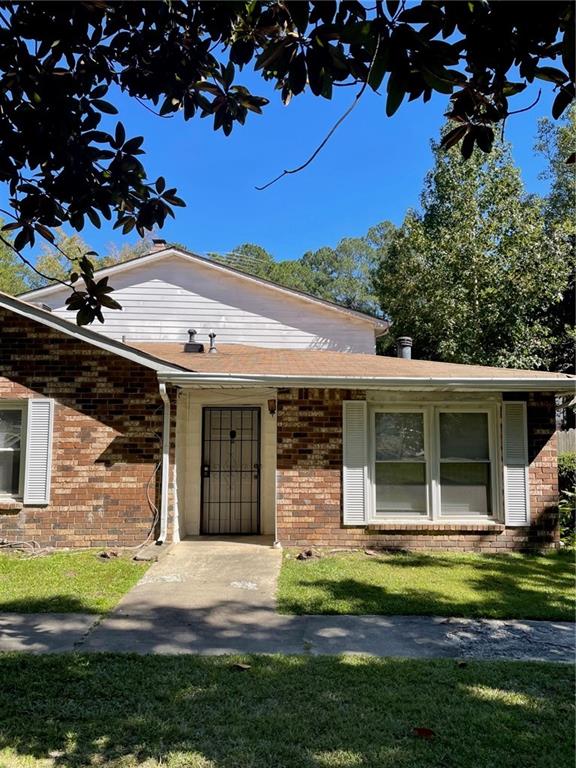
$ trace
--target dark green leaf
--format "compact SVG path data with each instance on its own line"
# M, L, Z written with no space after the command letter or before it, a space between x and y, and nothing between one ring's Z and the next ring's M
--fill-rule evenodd
M433 89L441 93L448 94L452 94L454 86L452 82L440 76L435 72L434 72L424 67L422 69L422 76L427 85L428 85Z
M117 310L121 310L122 306L116 301L107 295L101 295L100 298L100 302L103 307L110 309Z
M514 82L505 82L502 89L504 96L511 96L521 92L527 87L526 83Z
M117 108L108 102L104 101L100 99L96 99L92 101L92 105L100 111L109 114L117 114L118 112Z
M442 18L442 12L440 8L431 4L420 4L406 9L399 15L399 21L414 24L425 24L431 22L439 22Z
M573 88L571 92L569 87L562 87L556 96L552 106L552 114L555 119L559 118L565 110L571 103L574 97Z
M121 122L118 122L116 126L115 135L115 147L118 148L122 147L125 141L126 137L124 126Z
M477 126L475 129L475 139L478 146L483 152L487 153L491 151L494 139L494 130L488 126Z
M308 25L309 15L309 3L298 0L292 1L285 2L292 20L300 34L304 34Z
M386 115L389 117L393 116L402 103L405 94L404 85L404 81L393 71L388 79L387 90Z
M468 130L468 125L459 125L446 133L441 142L441 147L445 149L449 149L456 144L467 134Z
M289 73L289 81L290 89L295 96L304 90L306 83L306 66L305 55L301 52L294 57L290 66Z
M553 67L543 66L545 67L537 67L534 74L537 78L558 84L562 84L568 79L566 73L565 73L558 69Z
M462 141L461 150L462 157L466 160L470 158L473 152L474 146L475 137L472 132L468 132Z

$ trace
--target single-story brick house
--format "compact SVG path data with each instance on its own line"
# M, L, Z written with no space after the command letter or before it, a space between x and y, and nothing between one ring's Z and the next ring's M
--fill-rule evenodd
M471 366L376 356L374 340L388 329L385 321L274 284L159 242L150 254L105 270L124 310L106 312L106 323L97 329L77 327L64 304L68 289L55 284L16 298L0 295L0 541L33 541L52 546L139 545L153 527L158 541L178 541L182 536L264 534L284 545L379 545L391 548L495 551L553 546L558 542L555 396L574 392L575 378L562 374Z

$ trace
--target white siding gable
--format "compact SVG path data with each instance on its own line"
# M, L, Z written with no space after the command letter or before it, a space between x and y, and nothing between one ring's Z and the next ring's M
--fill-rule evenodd
M115 289L114 297L123 307L122 311L104 310L105 325L95 323L91 328L118 340L125 336L127 341L143 340L186 341L188 328L194 328L198 332L197 341L208 343L208 333L213 330L217 335L217 343L239 343L278 348L317 349L371 353L375 351L374 322L308 300L209 265L168 255L157 262L138 264L110 275L110 283ZM22 298L32 302L38 301L52 308L55 313L73 321L74 315L63 306L68 290L59 288L39 295L30 294Z

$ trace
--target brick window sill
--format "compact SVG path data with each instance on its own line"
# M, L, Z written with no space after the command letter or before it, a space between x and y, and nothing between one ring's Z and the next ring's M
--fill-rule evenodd
M374 532L418 533L433 535L451 534L458 533L502 533L505 529L504 523L489 521L476 523L448 523L426 522L414 523L406 522L370 523L366 526L367 531Z
M20 512L23 506L22 502L16 499L0 499L0 515L11 514L15 514Z

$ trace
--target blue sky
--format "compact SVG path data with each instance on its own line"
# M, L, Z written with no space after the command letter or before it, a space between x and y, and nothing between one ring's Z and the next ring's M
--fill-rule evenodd
M385 99L367 91L360 103L315 161L304 172L285 178L266 191L255 191L255 186L267 182L285 168L294 167L304 161L355 96L352 88L338 88L332 102L305 94L295 98L289 106L283 106L277 93L252 73L246 71L238 78L255 92L272 98L262 117L250 113L245 126L235 127L230 137L213 131L211 118L186 122L179 116L169 119L158 118L136 102L120 95L114 100L129 136L144 135L146 155L142 159L151 179L164 174L168 185L177 187L188 208L176 209L176 220L170 220L158 236L183 243L197 253L229 251L245 241L261 245L279 259L298 258L307 250L335 244L343 237L363 235L369 227L387 218L400 225L408 208L417 206L423 179L432 162L430 139L438 137L448 97L438 94L428 103L404 103L392 119L385 116ZM544 192L547 186L537 178L543 166L542 159L534 156L533 147L538 117L550 114L552 91L544 85L542 97L535 109L508 119L507 135L529 192ZM81 235L98 251L104 253L111 242L121 247L123 237L109 226L100 230L87 227ZM535 97L536 90L531 88L513 100L513 109L524 107Z

